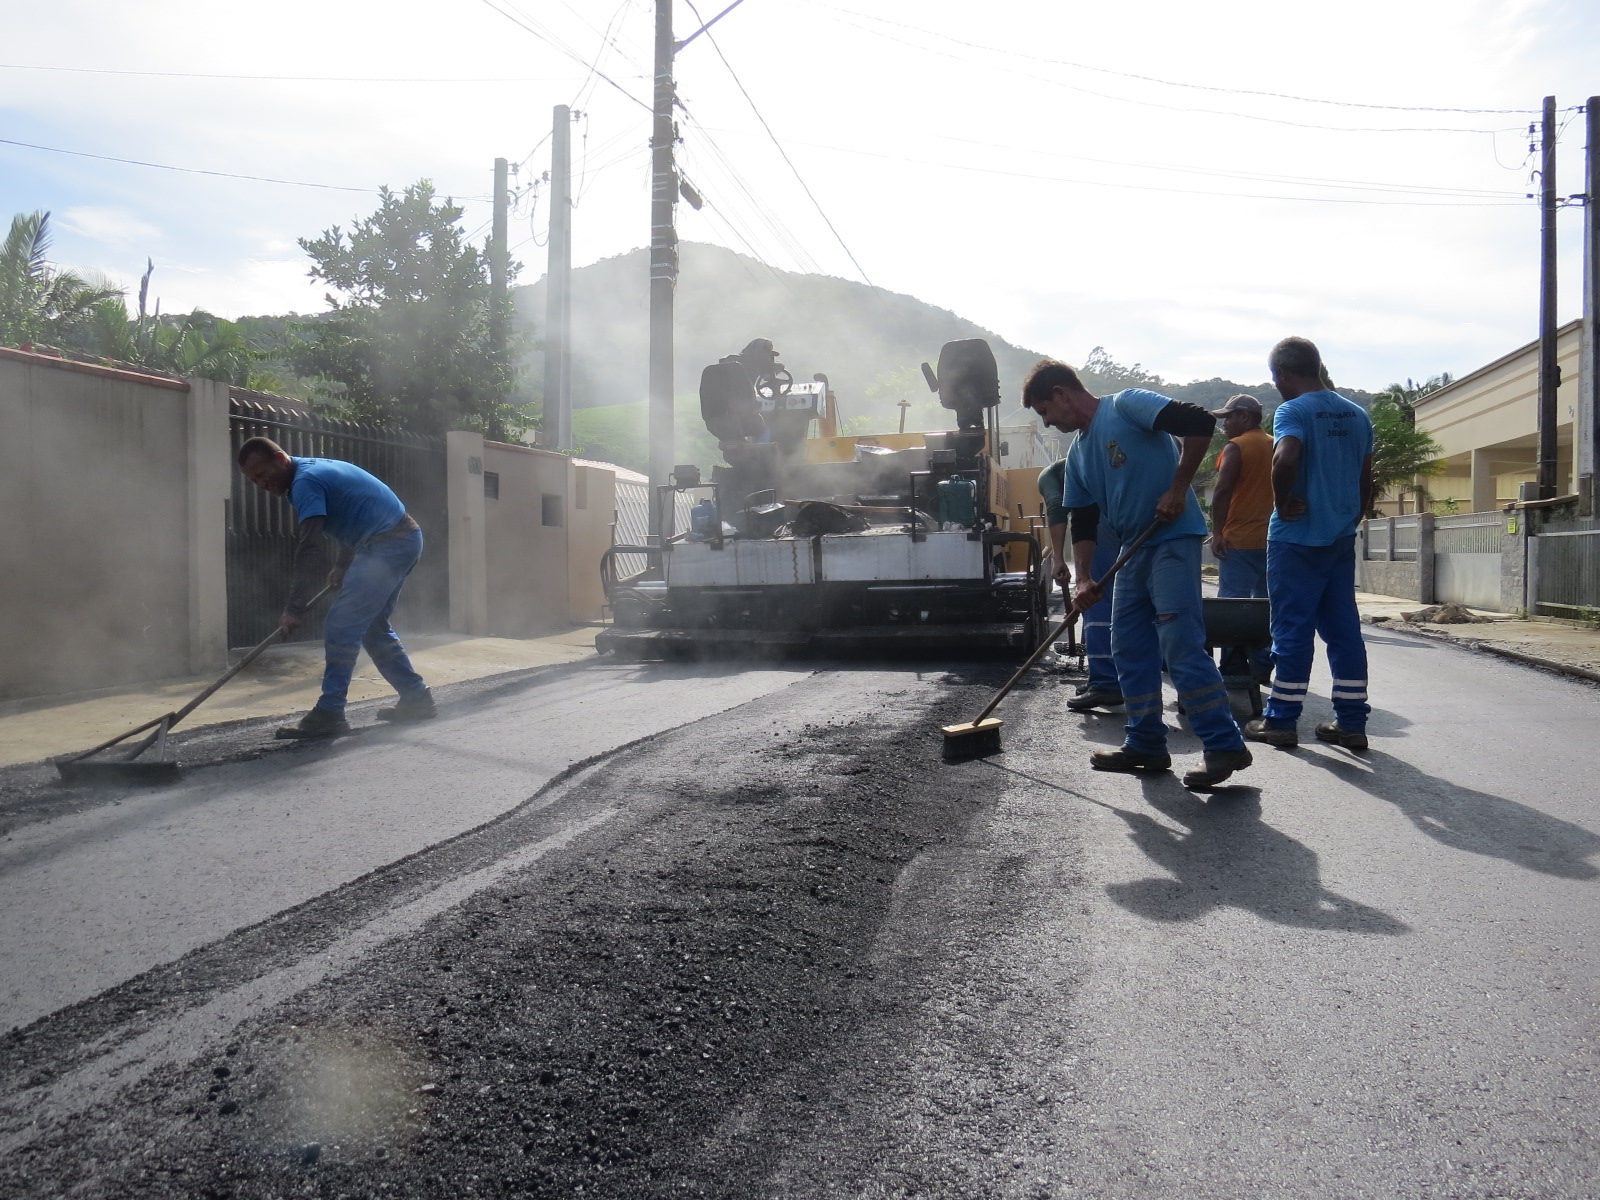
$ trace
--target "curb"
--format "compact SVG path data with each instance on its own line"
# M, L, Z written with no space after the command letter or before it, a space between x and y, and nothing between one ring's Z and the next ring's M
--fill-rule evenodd
M1485 653L1585 682L1600 684L1600 672L1547 659L1476 639L1461 637L1421 628L1409 622L1389 620L1377 621L1363 616L1362 623L1378 628L1390 629L1421 638L1458 646L1476 652Z

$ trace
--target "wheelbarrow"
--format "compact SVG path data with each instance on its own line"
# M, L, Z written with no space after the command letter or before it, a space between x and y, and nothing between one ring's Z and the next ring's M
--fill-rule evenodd
M1265 598L1221 597L1204 597L1203 612L1207 651L1222 650L1223 682L1231 693L1242 693L1248 702L1251 717L1261 717L1264 711L1260 681L1250 669L1250 658L1271 645L1269 600ZM1229 673L1231 659L1244 664L1244 673Z

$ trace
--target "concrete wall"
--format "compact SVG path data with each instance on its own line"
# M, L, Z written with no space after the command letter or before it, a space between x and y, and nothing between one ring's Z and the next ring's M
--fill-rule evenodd
M568 510L568 617L575 621L598 621L602 618L605 599L600 576L600 559L612 542L612 526L616 519L616 474L608 469L590 464L572 463L572 495Z
M0 559L7 577L0 591L0 700L42 697L221 670L226 652L225 527L229 464L226 386L205 381L179 382L0 349Z

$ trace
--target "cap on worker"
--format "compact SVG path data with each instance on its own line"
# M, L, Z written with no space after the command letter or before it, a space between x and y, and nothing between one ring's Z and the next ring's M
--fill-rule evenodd
M1221 418L1233 412L1244 411L1258 415L1262 415L1263 409L1259 400L1249 394L1239 394L1230 398L1221 409L1212 411L1211 415Z

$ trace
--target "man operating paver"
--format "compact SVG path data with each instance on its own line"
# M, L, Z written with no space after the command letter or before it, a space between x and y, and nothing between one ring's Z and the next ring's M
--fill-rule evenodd
M1272 479L1273 438L1262 429L1263 411L1260 400L1246 394L1233 395L1220 410L1213 410L1229 440L1219 454L1217 479L1212 492L1212 526L1211 547L1219 566L1217 596L1225 598L1267 598L1267 530L1273 507ZM1240 647L1225 649L1221 668L1225 676L1253 675L1262 682L1271 671L1270 653L1264 650L1253 657Z
M359 650L364 647L386 681L400 694L398 704L378 711L379 719L403 722L428 719L437 715L433 698L389 623L405 581L419 560L424 545L421 530L394 492L374 476L351 463L330 459L292 457L272 440L256 436L242 444L237 459L244 476L270 493L289 496L298 520L293 583L279 626L289 634L301 625L309 601L323 580L325 565L324 534L341 543L339 559L326 574L326 583L338 590L325 619L325 668L321 698L297 724L280 728L277 736L289 738L327 738L350 731L344 715L346 698Z
M1088 673L1087 681L1066 706L1073 711L1085 712L1094 708L1120 705L1123 699L1111 654L1111 621L1115 580L1104 589L1105 596L1082 616L1082 637ZM1046 506L1046 520L1056 562L1054 577L1071 605L1071 564L1067 544L1070 514L1063 504L1066 460L1060 459L1046 467L1040 473L1038 485ZM1105 532L1098 538L1091 567L1095 577L1104 577L1120 551L1120 546Z
M1317 346L1302 337L1281 340L1268 356L1273 381L1285 401L1275 412L1272 478L1276 509L1269 526L1268 578L1275 673L1264 716L1245 725L1251 740L1282 747L1298 745L1297 725L1308 689L1317 634L1325 641L1332 677L1332 702L1337 719L1316 726L1317 739L1354 750L1367 749L1367 657L1355 596L1354 543L1357 523L1371 507L1373 428L1365 410L1325 385L1325 373Z
M1115 584L1111 650L1128 717L1122 748L1093 753L1090 765L1099 770L1131 772L1163 771L1170 768L1160 675L1164 660L1192 727L1204 746L1204 766L1184 775L1185 786L1205 789L1221 782L1253 761L1234 719L1218 668L1206 652L1200 581L1200 553L1207 526L1190 483L1208 448L1216 420L1205 410L1143 389L1127 389L1102 399L1087 392L1073 368L1049 359L1034 366L1023 387L1023 403L1051 427L1079 434L1068 455L1063 503L1069 511L1075 570L1074 607L1082 614L1102 598L1090 570L1101 526L1125 545L1156 520L1160 523L1147 542L1131 556Z

